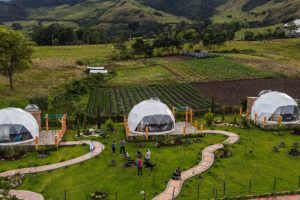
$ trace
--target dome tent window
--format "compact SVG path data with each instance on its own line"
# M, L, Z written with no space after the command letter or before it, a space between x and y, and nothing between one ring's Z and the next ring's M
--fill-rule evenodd
M278 122L280 118L281 119L283 124L284 123L297 122L299 121L299 108L297 102L292 98L286 94L279 92L273 91L275 92L268 92L264 94L263 94L254 102L251 113L251 119L254 120L256 114L258 122L263 122L263 121L266 116L267 122Z
M146 128L148 128L149 133L154 134L163 134L173 132L175 129L175 120L170 109L164 104L157 99L152 99L140 102L140 103L133 107L129 114L128 121L129 129L131 133L142 134L146 133Z
M18 108L8 108L4 109L0 109L0 145L13 145L30 142L34 140L34 138L38 136L39 134L39 127L36 120L30 113Z

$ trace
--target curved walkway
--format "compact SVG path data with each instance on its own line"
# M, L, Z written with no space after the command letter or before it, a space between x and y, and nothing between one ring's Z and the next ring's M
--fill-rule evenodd
M213 165L214 161L214 153L216 150L224 148L224 145L230 145L235 143L239 140L239 136L236 134L230 132L219 130L205 130L204 133L213 134L219 134L224 135L229 137L224 142L212 145L207 147L202 150L202 159L200 163L196 166L189 169L181 173L181 180L174 180L170 179L165 190L161 193L152 199L155 200L172 200L178 196L179 195L184 182L188 179L192 177L200 174L204 172L210 168Z
M92 141L95 147L95 149L93 153L88 153L70 160L65 161L57 163L41 166L25 168L11 170L0 173L0 177L5 177L12 176L18 174L38 173L57 169L75 164L83 162L92 158L98 155L103 151L105 147L102 143L96 141ZM70 142L62 142L61 141L60 146L69 146L86 144L89 145L90 141L72 141Z
M12 176L18 174L22 174L35 173L53 170L68 166L86 161L98 155L103 151L105 147L102 143L95 141L93 141L93 142L95 149L93 153L88 153L70 160L58 163L41 166L26 168L16 169L0 173L0 177L5 177ZM18 199L27 200L44 200L44 197L40 194L29 191L23 190L10 190L9 194L12 196L16 196ZM85 144L89 145L90 141L71 141L69 142L62 142L61 141L60 146L66 146L81 145Z
M40 194L34 192L23 190L10 190L9 193L9 195L17 197L18 199L27 200L44 200L44 197Z

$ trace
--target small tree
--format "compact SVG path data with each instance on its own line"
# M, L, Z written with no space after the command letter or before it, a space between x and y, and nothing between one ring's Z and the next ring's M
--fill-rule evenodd
M107 119L105 123L105 129L110 132L113 132L115 129L114 123L111 119Z
M211 112L207 112L209 113L206 113L204 117L206 121L206 123L208 126L212 126L213 125L214 117L213 113Z
M132 44L132 48L135 54L139 55L150 56L153 54L153 47L149 44L145 42L141 39L138 39L135 41L136 42Z
M15 72L19 72L24 70L30 67L31 65L31 56L33 52L32 45L24 36L24 35L19 32L11 30L5 27L0 27L0 73L5 76L9 77L10 90L13 90L13 75Z

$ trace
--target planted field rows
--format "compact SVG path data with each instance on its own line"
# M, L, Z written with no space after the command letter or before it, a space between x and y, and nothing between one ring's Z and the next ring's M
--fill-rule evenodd
M196 90L191 86L187 84L174 84L172 85L166 85L143 87L132 87L110 88L99 88L95 89L91 92L89 102L87 108L87 112L90 116L95 117L99 115L99 114L103 115L118 116L123 115L129 113L133 106L144 100L151 99L149 98L155 97L159 98L162 102L166 104L171 108L172 106L179 107L186 106L190 107L195 110L199 110L209 108L211 104L211 99L206 99Z
M165 64L164 67L176 75L182 80L189 82L206 81L234 80L247 79L261 78L272 77L276 75L271 72L264 71L253 68L249 66L238 63L223 57L215 57L217 58L195 59L188 59L180 61L175 62L169 61L171 62Z

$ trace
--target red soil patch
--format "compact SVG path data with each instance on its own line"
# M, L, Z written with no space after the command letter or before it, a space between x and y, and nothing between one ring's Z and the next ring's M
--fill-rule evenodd
M214 96L216 102L226 105L239 105L242 101L242 99L248 96L258 96L259 92L263 90L269 90L278 91L286 93L292 97L296 99L300 99L300 78L294 79L274 78L276 79L263 79L245 80L225 81L203 82L192 83L192 86L199 90L203 96L210 99Z

